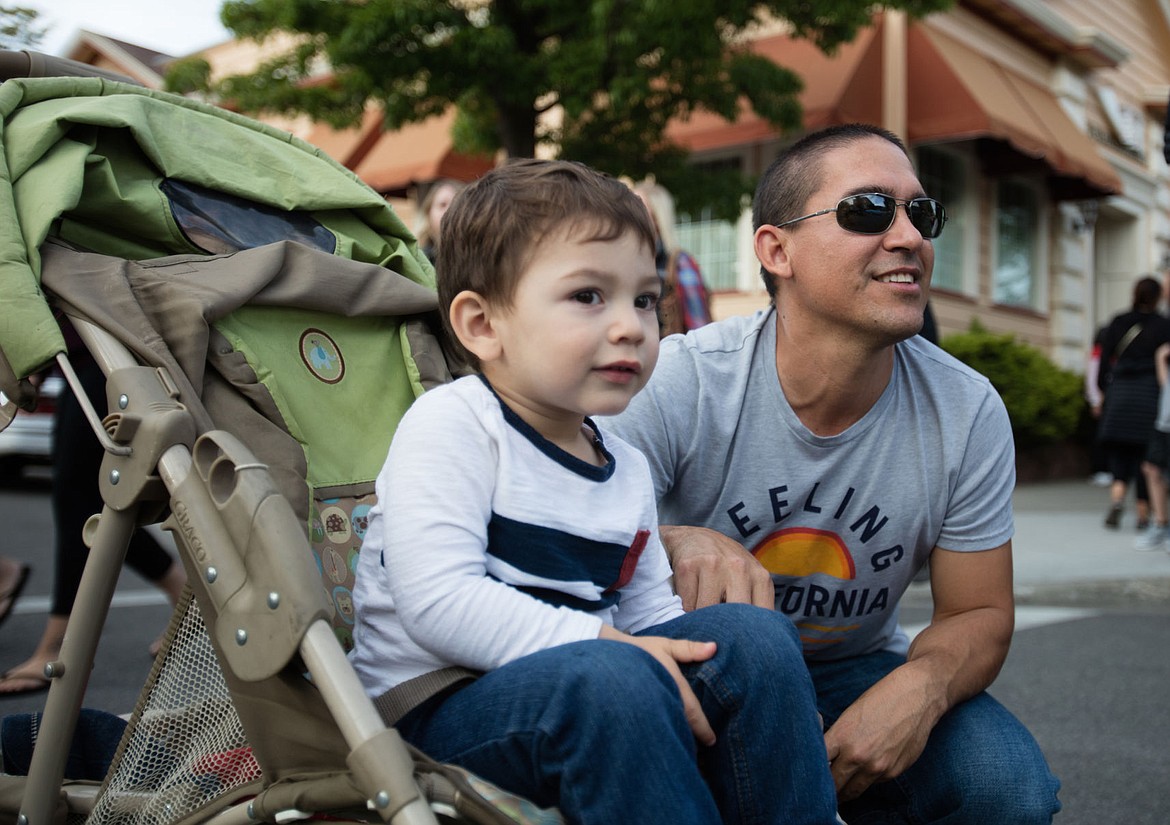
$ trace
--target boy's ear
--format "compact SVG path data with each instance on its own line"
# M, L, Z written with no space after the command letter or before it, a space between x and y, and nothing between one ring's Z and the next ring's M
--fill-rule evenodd
M500 342L493 324L492 308L484 297L477 292L466 290L457 294L453 299L449 308L449 317L452 328L462 345L483 363L498 359L501 353Z

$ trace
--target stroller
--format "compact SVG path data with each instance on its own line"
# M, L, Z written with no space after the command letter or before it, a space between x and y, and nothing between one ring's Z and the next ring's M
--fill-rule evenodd
M308 821L465 822L561 822L560 815L511 796L459 769L436 763L406 745L365 694L344 653L351 644L353 574L377 475L398 418L419 394L453 375L434 330L433 272L407 229L380 196L318 149L278 130L212 106L98 76L82 65L30 53L0 53L1 224L8 230L0 268L5 308L0 320L0 387L13 405L28 406L36 397L28 376L56 363L79 392L59 320L68 320L106 375L109 415L88 414L106 453L100 479L105 508L85 526L91 550L61 656L45 670L52 681L26 776L0 776L0 823L231 823ZM110 765L100 782L65 775L89 673L130 534L138 525L161 522L174 536L190 582Z

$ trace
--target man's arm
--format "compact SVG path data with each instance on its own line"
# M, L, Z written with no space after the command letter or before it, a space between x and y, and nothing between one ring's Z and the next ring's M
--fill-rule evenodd
M1011 541L995 549L978 552L955 552L936 547L931 557L931 580L935 609L930 625L919 634L910 647L907 662L874 685L840 716L826 733L825 741L840 799L852 799L875 782L898 776L921 755L931 731L946 711L990 686L1006 658L1014 626Z
M670 559L675 590L682 600L684 609L690 611L700 607L723 602L749 603L770 609L775 608L775 589L769 572L738 543L719 532L706 528L662 525L659 532Z

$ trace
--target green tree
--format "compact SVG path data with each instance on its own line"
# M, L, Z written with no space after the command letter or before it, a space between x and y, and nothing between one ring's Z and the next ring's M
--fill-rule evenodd
M298 46L260 66L256 72L209 84L206 64L176 66L169 80L174 91L207 91L247 112L302 113L340 128L356 124L369 102L381 106L389 129L443 112L452 102L459 108L454 143L463 151L503 149L509 157L533 156L539 146L614 174L640 178L651 171L674 191L682 206L695 205L693 191L724 215L735 215L752 182L724 174L698 180L682 173L685 153L664 138L667 122L701 109L735 119L741 100L782 131L800 125L799 79L793 72L749 51L743 36L766 19L787 19L795 36L810 39L829 53L869 23L876 7L897 8L917 16L949 6L954 0L685 0L229 0L220 18L236 35L260 40L277 31L299 34ZM331 67L327 79L319 77L322 66ZM556 109L561 118L543 117Z
M38 11L30 8L0 6L0 48L8 50L17 50L28 47L37 47L47 32L47 28L37 26Z

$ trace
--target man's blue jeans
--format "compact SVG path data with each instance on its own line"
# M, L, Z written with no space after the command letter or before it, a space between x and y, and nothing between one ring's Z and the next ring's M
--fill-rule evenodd
M684 715L677 687L664 668L643 650L621 642L593 640L551 648L512 662L449 695L436 697L412 711L396 725L405 738L435 759L458 764L542 806L558 806L574 823L648 823L709 825L720 822L830 825L835 822L836 801L815 706L815 697L794 627L782 614L745 605L725 604L701 609L646 631L644 635L717 642L718 651L711 660L682 668L716 734L715 745L699 749Z
M852 825L1047 825L1060 807L1057 797L1059 782L1051 773L1037 743L1025 727L1005 708L985 692L947 712L935 728L921 757L906 772L892 780L874 785L855 801L841 805L841 816ZM830 726L840 714L874 683L905 662L905 657L885 651L834 662L809 662L809 666L826 726Z

